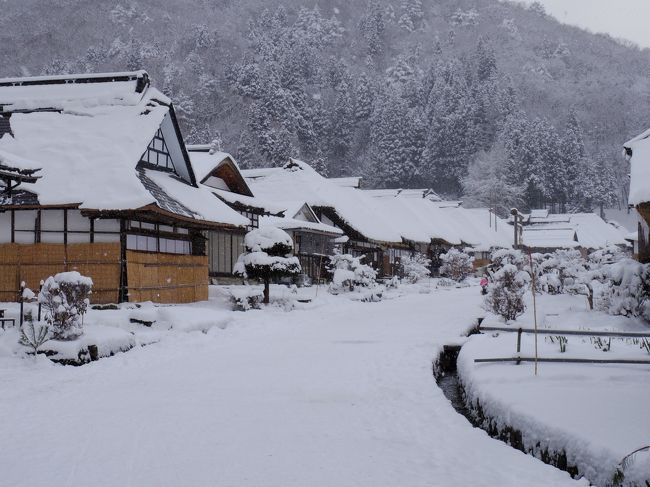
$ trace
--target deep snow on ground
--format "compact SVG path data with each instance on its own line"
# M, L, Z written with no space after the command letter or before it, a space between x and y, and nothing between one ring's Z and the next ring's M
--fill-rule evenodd
M489 437L457 414L434 382L430 365L442 345L466 340L461 336L481 313L477 286L421 294L413 292L377 303L363 303L321 292L315 301L287 313L281 306L243 313L226 312L219 295L207 303L173 308L171 321L215 318L215 326L167 330L166 325L146 331L154 343L77 368L54 365L45 359L20 359L0 349L0 429L3 447L0 456L0 485L7 486L116 486L399 486L553 486L578 485L568 475ZM104 314L117 317L128 312L91 312L85 322Z
M650 423L647 418L647 406L650 402L650 365L539 363L538 376L534 376L534 363L506 363L474 364L474 358L516 357L516 333L489 333L472 337L463 347L458 362L460 377L471 400L480 400L483 409L489 416L503 418L507 424L523 432L533 444L538 441L548 444L557 451L567 450L569 461L579 465L589 479L600 486L610 481L620 461L632 451L650 444ZM555 295L540 295L538 299L539 328L561 329L624 330L649 333L650 328L637 319L631 319L588 310L585 296ZM630 339L612 339L609 352L597 347L589 337L567 336L566 351L562 354L556 338L552 343L548 336L538 335L538 352L540 357L650 360L650 354ZM523 334L520 356L534 357L534 335ZM526 313L510 326L533 328L532 307L530 303ZM502 326L495 317L489 315L483 323ZM646 470L646 476L638 479L639 485L650 475Z

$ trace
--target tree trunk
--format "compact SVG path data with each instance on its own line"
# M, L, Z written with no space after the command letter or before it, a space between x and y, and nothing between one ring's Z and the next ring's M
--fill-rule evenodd
M263 303L265 304L269 304L270 300L269 301L270 291L270 281L267 277L264 280L264 294Z

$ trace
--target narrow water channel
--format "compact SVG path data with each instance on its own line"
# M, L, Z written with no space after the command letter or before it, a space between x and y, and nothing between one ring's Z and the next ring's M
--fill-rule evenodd
M472 421L472 416L464 401L463 391L457 371L457 360L461 346L453 345L443 346L443 350L438 358L437 365L434 369L434 377L438 386L458 413L467 419L469 423L476 427L480 427ZM557 454L549 454L546 451L539 459L546 463L555 467L561 470L567 471L573 478L579 478L579 473L576 467L567 465L566 456L566 452L561 452ZM491 437L525 453L530 454L524 447L521 441L521 433L519 433L518 440L513 443L512 436L508 436L512 431L508 428L505 429L510 432L504 436L498 432L485 430Z

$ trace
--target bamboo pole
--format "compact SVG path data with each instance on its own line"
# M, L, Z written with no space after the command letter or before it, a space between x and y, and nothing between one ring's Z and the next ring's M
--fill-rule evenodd
M535 281L535 271L533 266L532 255L531 250L528 251L529 257L529 261L531 270L532 282L533 307L534 313L534 356L535 360L534 365L534 375L537 376L538 374L538 336L537 313L536 304Z

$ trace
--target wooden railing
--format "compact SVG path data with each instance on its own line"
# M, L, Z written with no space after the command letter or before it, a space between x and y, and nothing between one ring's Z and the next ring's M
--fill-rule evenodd
M523 328L484 326L479 326L477 330L490 332L494 331L501 332L517 333L516 349L516 353L520 355L521 349L521 337L523 333L534 334L541 334L559 336L578 336L601 337L627 338L650 339L650 333L646 333L611 331L570 330L546 329ZM522 362L541 362L574 363L613 364L639 364L650 365L650 360L630 359L594 359L572 358L557 358L523 357L518 355L513 357L487 358L475 359L475 363L515 362L518 364Z

